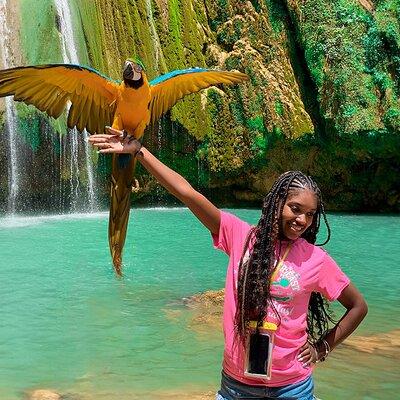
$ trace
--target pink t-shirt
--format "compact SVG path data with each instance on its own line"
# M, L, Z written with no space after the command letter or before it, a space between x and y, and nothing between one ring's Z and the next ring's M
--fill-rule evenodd
M236 310L236 293L238 273L238 268L247 235L252 226L233 215L222 211L219 235L213 235L214 246L223 251L229 256L229 263L226 278L223 320L225 343L223 369L228 375L245 384L275 387L299 382L307 378L312 372L312 367L305 368L297 359L300 347L307 341L307 335L306 330L308 305L310 296L313 291L319 292L331 301L337 299L350 280L341 270L334 261L325 251L301 238L294 241L288 255L271 284L271 292L276 310L279 312L280 320L275 336L275 341L272 359L272 375L270 380L266 380L250 378L244 375L244 347L235 340L234 327L234 318ZM269 308L268 313L268 321L276 323L276 314Z

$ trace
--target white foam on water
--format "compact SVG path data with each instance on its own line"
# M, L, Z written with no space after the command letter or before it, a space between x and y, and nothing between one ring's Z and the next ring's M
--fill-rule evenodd
M38 225L49 222L56 221L69 221L73 220L96 219L106 219L108 216L108 212L97 212L95 213L76 213L53 215L25 216L8 216L0 219L0 229L18 228Z
M104 211L102 212L77 213L55 214L38 215L34 216L18 215L7 216L0 218L0 229L17 228L32 226L55 221L64 221L81 220L98 219L100 220L107 219L109 215L109 211ZM189 210L185 207L142 207L138 208L132 208L131 212L136 213L134 212L149 211L167 212L185 211Z

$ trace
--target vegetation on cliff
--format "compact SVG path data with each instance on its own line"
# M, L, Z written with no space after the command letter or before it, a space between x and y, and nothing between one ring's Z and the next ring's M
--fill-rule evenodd
M217 202L231 205L258 204L276 176L287 169L300 169L314 176L321 186L330 209L353 210L400 210L400 187L397 177L400 172L399 137L400 119L399 83L400 73L400 0L341 0L333 2L326 0L247 0L117 0L111 3L104 0L85 2L74 0L70 2L74 25L75 37L81 61L118 80L123 62L128 57L139 56L144 62L150 79L168 71L196 66L225 69L237 69L250 75L250 82L234 87L212 88L184 99L154 127L148 130L145 143L169 165L184 174L193 185L211 194L218 192ZM61 58L58 24L53 2L49 0L35 1L20 2L21 32L21 45L26 63L60 62ZM21 107L19 112L21 133L34 155L41 152L45 116ZM135 200L156 201L161 194L145 171L139 170L142 188ZM109 165L108 160L100 157L97 163L97 174L102 187L106 190ZM56 135L66 129L52 122L46 129L46 135ZM56 156L58 140L48 140Z

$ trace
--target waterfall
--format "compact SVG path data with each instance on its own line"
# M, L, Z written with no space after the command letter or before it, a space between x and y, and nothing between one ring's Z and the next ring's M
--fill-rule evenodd
M85 155L85 160L87 176L87 185L86 189L88 208L92 211L97 210L97 202L94 187L94 178L89 145L86 141L87 132L85 130L82 135L75 128L69 131L69 136L68 141L70 145L69 149L71 153L69 169L70 175L70 190L71 202L70 207L73 212L77 210L81 202L79 190L80 181L79 158L79 137L83 145L83 151ZM79 64L78 53L74 40L73 27L71 15L67 0L55 0L55 4L59 21L63 62L66 63Z
M162 50L160 40L156 28L154 21L151 0L146 0L146 7L147 19L149 23L151 37L153 42L153 46L155 53L156 64L161 70L166 71L166 65Z
M19 190L19 168L17 148L18 144L17 128L16 111L14 102L9 96L5 100L5 113L6 117L5 122L5 129L7 137L9 159L8 174L8 184L9 190L7 210L9 214L15 214L17 203L17 198ZM11 33L7 21L7 0L0 0L0 55L3 68L8 68L12 67L13 54L11 52Z

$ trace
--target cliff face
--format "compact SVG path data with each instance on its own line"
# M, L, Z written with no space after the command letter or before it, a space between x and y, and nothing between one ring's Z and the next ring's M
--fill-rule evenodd
M138 55L145 64L150 79L168 71L196 66L238 70L248 73L249 83L232 87L212 88L182 100L146 134L145 142L165 162L185 175L193 185L212 196L219 204L258 204L276 176L288 169L300 169L317 178L330 209L355 210L400 210L400 158L398 153L400 120L399 84L400 70L400 0L343 0L333 2L326 0L254 0L250 1L208 0L119 0L115 1L95 0L85 2L69 1L80 62L89 65L114 78L119 79L123 60ZM27 174L30 189L24 195L26 199L36 196L47 198L54 192L54 181L69 179L69 170L56 161L61 147L68 138L62 123L48 122L45 116L22 106L19 112L20 133L39 170L52 168L52 178L34 180ZM47 0L35 1L21 0L16 7L20 23L21 59L27 64L60 62L59 21L53 3ZM157 201L162 197L149 176L139 169L142 190L136 197L136 201ZM107 159L93 157L96 164L98 185L105 198L109 163ZM1 183L4 201L7 190L4 179ZM80 180L88 179L83 171ZM64 138L58 141L58 131ZM7 161L3 149L2 160Z

